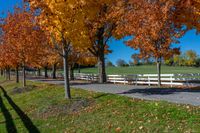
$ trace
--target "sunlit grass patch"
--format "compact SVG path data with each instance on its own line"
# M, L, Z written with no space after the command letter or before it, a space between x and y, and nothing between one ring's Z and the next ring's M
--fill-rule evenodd
M191 106L187 105L173 104L166 102L149 101L129 98L112 94L96 93L78 89L72 89L72 100L68 100L64 99L64 91L63 86L44 84L45 83L28 82L28 85L36 86L36 88L30 91L23 93L12 94L12 90L16 87L20 87L21 84L18 85L13 81L2 83L2 85L7 93L5 97L5 93L1 89L0 95L4 105L4 110L2 110L2 105L0 105L1 110L0 113L0 132L7 132L8 130L6 126L9 117L9 122L15 126L18 132L26 132L30 131L25 124L29 124L28 128L34 128L34 126L41 132L93 132L125 132L123 133L132 132L200 132L200 107ZM5 117L5 108L9 111ZM24 114L26 119L22 118Z

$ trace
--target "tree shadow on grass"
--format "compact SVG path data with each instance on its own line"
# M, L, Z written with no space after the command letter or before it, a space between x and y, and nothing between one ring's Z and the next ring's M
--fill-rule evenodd
M6 128L8 133L17 133L17 130L15 124L14 124L12 116L9 111L4 104L1 95L0 97L0 108L4 117L5 117Z
M104 93L102 94L100 94L92 98L97 99L104 97L111 95L112 94Z
M8 102L19 116L27 130L30 132L28 133L40 133L40 132L37 127L36 127L28 116L18 107L15 103L8 95L4 88L0 86L1 89L3 93L5 98L6 98Z
M176 93L185 92L187 92L200 93L200 90L186 89L169 88L146 88L144 89L134 89L120 93L118 94L131 94L138 93L146 95L168 95Z

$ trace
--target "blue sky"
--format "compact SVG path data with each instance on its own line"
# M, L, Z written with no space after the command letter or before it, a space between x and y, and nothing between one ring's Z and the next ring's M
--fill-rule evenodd
M20 5L22 2L22 0L0 0L0 13L4 12L5 13L8 11L12 11L14 6L16 5ZM6 15L4 14L3 14L4 17ZM0 15L2 16L2 14Z
M130 59L131 61L131 55L138 52L133 49L124 45L123 42L125 40L117 41L112 41L114 40L110 41L109 45L113 53L109 54L107 57L108 60L113 62L114 64L119 59L123 59L128 62ZM179 41L181 42L178 44L173 45L181 48L181 52L187 51L188 50L192 50L196 51L199 56L200 54L200 35L196 35L196 31L194 30L190 30L192 31L188 31Z
M123 59L127 61L131 60L130 56L136 52L135 50L128 47L123 44L123 42L124 40L117 41L115 40L111 40L109 43L110 49L114 52L106 56L106 58L114 63L119 59ZM181 51L183 52L187 50L192 50L196 51L200 56L200 35L196 35L196 33L194 30L192 31L187 32L185 36L184 37L180 39L180 44L176 45L177 47L181 47ZM22 0L0 0L0 13L4 12L5 13L8 11L12 11L14 6L17 4L20 5L21 2L22 4ZM5 14L0 14L1 16L5 16Z

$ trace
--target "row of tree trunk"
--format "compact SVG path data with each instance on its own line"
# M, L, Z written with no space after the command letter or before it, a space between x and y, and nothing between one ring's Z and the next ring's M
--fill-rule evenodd
M52 78L54 79L58 78L56 76L57 64L55 63L52 67ZM44 72L45 74L44 73L45 78L48 78L48 66L45 66L44 68ZM38 76L41 76L41 72L39 68L38 71Z
M69 67L69 71L68 69L69 72L70 80L74 80L74 68L73 67ZM52 70L52 78L55 79L57 78L56 73L56 65L57 64L53 65ZM48 66L44 67L44 77L46 78L50 77L48 75L48 67L46 67ZM41 76L41 71L42 70L38 69L38 76Z
M105 82L106 82L105 64L102 60L101 60L100 59L98 66L99 64L99 73L101 73L100 76L100 81L99 81L100 83ZM161 86L161 63L159 59L157 59L157 65L158 81L158 86ZM12 79L11 78L10 68L5 69L7 70L1 70L1 76L3 76L8 80ZM69 79L71 80L74 80L74 68L72 67L67 67L69 75ZM52 78L55 79L57 78L56 75L57 64L54 64L52 68ZM16 83L19 83L19 67L16 67L15 76L16 74ZM25 67L23 67L23 86L26 86L26 80ZM48 78L48 68L46 65L44 68L45 73L44 77L47 78ZM41 69L38 69L38 76L41 76ZM103 67L103 71L102 69ZM79 71L80 73L80 70Z
M67 52L64 51L64 55L65 55L63 59L64 67L64 72L65 94L65 98L71 99L70 86L69 84L70 80L74 80L74 71L73 67L69 67L68 61L68 57ZM102 83L106 82L105 64L104 55L103 53L102 56L99 56L98 64L99 68L99 82ZM158 58L157 60L157 64L158 76L158 86L161 86L161 62ZM12 79L11 78L10 69L9 67L5 70L1 70L1 76L3 76L8 80ZM26 85L26 70L25 63L22 68L22 77L23 87L27 86ZM56 70L57 66L55 63L52 68L52 73L53 79L56 79ZM19 83L19 68L17 65L16 70L16 82ZM45 78L48 78L48 67L46 66L44 67L45 73ZM41 71L42 70L38 69L38 76L41 76Z
M4 77L5 78L7 79L5 80L11 80L11 71L10 67L7 67L7 68L3 70L2 68L0 71L0 75ZM22 67L22 79L23 87L27 86L26 85L26 68L24 64ZM54 64L52 68L52 78L55 79L57 78L56 75L57 64ZM17 66L15 70L16 82L17 83L19 83L19 66ZM48 67L44 67L45 73L45 78L48 78ZM41 71L42 70L38 69L38 76L41 76Z
M1 73L1 77L2 75L5 79L6 77L6 80L10 80L11 78L10 68L6 68L5 70L1 70L0 75Z
M52 67L52 78L55 79L57 78L56 74L57 70L57 64L54 64ZM48 78L48 69L49 71L48 66L45 66L44 69L44 77L47 78ZM42 76L41 71L41 70L39 67L37 71L37 76Z

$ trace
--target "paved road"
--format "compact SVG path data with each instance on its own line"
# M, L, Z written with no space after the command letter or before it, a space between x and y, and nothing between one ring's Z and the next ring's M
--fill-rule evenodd
M147 86L142 86L126 85L106 84L96 84L86 83L82 83L78 82L80 83L71 83L73 88L79 88L91 91L108 93L117 94L126 96L130 97L135 98L150 100L162 100L174 103L188 104L198 106L200 106L200 90L183 89L165 88L162 89L158 88L150 88ZM33 81L37 81L49 83L54 84L63 84L63 81L61 80L50 80L36 79L32 79Z

